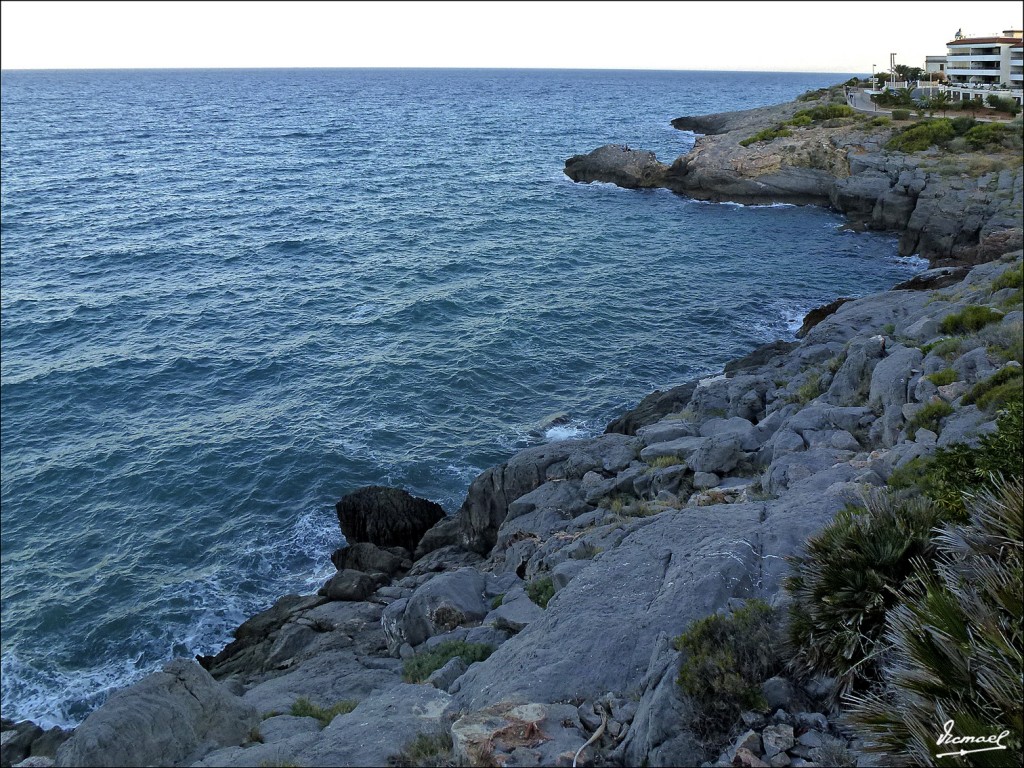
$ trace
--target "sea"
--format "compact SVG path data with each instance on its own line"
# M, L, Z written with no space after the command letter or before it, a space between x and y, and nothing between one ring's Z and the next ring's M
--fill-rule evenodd
M842 217L821 207L700 203L665 191L629 191L605 184L574 184L562 173L566 158L611 143L652 150L666 163L692 149L696 136L670 127L673 117L765 106L847 79L850 74L622 71L303 69L281 70L12 71L2 72L2 298L0 302L0 521L2 525L2 710L5 717L63 726L76 725L111 693L176 658L217 652L240 622L287 592L312 592L334 571L328 556L343 543L333 506L342 495L369 484L395 485L456 511L475 475L531 444L600 434L608 422L650 392L718 371L724 363L768 341L792 338L805 311L834 299L886 289L922 268L920 258L900 258L892 235L845 231Z

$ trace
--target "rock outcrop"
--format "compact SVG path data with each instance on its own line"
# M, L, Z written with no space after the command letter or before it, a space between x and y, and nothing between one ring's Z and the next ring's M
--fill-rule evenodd
M343 497L336 505L337 516L342 531L349 543L367 542L382 547L399 546L411 552L415 550L425 532L437 522L445 517L444 509L434 502L414 497L402 489L377 486L368 486L357 490Z
M622 148L611 144L566 160L565 173L576 182L605 181L629 188L658 186L698 199L762 204L776 202L827 205L847 216L851 228L900 232L899 254L919 253L939 265L952 263L974 265L1022 247L1022 172L1018 155L973 176L949 171L958 161L945 161L933 150L911 154L883 150L894 130L891 125L875 124L868 114L788 126L773 139L742 143L763 131L781 126L799 111L830 102L826 91L819 101L802 101L746 111L676 118L673 127L700 134L692 151L666 166L656 162L651 154L632 150L631 155L651 155L642 162L626 162Z
M612 183L625 188L638 189L664 186L665 174L669 168L658 161L654 153L646 150L633 150L621 145L607 145L597 149L586 155L576 155L565 162L565 173L575 181L584 182L602 181Z

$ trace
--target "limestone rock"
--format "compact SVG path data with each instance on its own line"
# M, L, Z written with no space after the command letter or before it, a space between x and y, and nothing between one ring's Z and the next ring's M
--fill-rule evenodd
M379 584L377 580L362 571L345 569L339 572L330 578L317 593L331 600L350 601L360 601L365 599L374 592Z
M58 750L56 764L62 766L168 766L182 761L199 759L212 748L241 743L260 719L256 710L229 693L195 662L178 659L169 663L161 671L150 675L134 685L113 694L103 706L93 712Z
M388 766L388 758L399 752L404 744L411 741L420 733L431 733L441 730L445 716L450 709L451 697L446 692L428 685L398 684L365 698L352 712L336 716L330 724L321 731L318 739L292 755L288 761L298 765L363 766Z

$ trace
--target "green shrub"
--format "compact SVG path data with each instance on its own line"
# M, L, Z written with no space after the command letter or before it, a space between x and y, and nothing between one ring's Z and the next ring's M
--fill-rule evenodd
M807 91L799 96L796 100L803 102L817 100L829 93L828 88L821 88L819 89Z
M997 123L987 123L974 126L966 133L964 137L973 150L980 150L990 146L999 146L1005 137L1009 135L1009 129Z
M956 380L957 376L955 371L951 368L944 369L944 370L927 375L926 378L931 382L937 386L944 386L949 384Z
M1003 313L989 307L980 305L969 305L959 312L946 316L939 327L942 333L948 334L976 332L986 325L1003 319Z
M876 127L881 127L891 125L892 119L888 117L884 116L878 116L873 118L869 121L869 125Z
M1024 371L1020 366L1007 365L1003 367L990 377L975 384L963 399L964 404L976 404L981 408L986 410L991 406L1002 406L1012 399L1015 392L1021 390Z
M1007 288L1021 288L1024 283L1024 261L1015 267L1011 267L999 275L993 283L992 287L993 291L997 291Z
M959 353L964 342L964 338L957 336L945 338L932 343L926 344L920 347L923 353L926 355L933 352L938 356L946 358L947 360Z
M945 119L922 121L906 128L887 142L886 149L904 152L915 152L924 150L933 145L943 145L955 136L950 120Z
M948 526L936 539L934 572L920 564L906 597L890 611L884 640L888 649L882 675L885 683L882 689L848 698L847 719L870 750L887 753L897 764L938 765L937 753L955 750L937 744L938 731L947 720L954 719L956 735L988 736L1008 732L1001 740L1008 751L979 751L971 754L968 765L985 766L1016 765L1024 740L1024 707L1021 692L1024 651L1024 618L1020 588L1024 580L1024 491L1020 479L999 482L971 502L966 525Z
M811 125L813 121L809 115L799 115L787 121L785 124L800 127Z
M1015 99L1008 97L1002 97L995 94L989 94L986 98L986 102L988 106L998 111L1006 113L1012 116L1016 116L1020 112L1020 108Z
M892 109L891 114L892 120L899 121L904 121L910 119L910 111L906 109Z
M794 115L794 120L806 118L815 122L845 117L849 117L856 114L855 110L845 104L827 104L813 107L809 109L797 111Z
M502 605L504 596L504 592L494 597L491 602L491 608L492 610L496 609Z
M320 721L322 727L327 726L336 716L349 713L356 707L357 702L349 700L339 702L328 709L315 704L305 697L300 697L291 705L290 714L297 717L312 717Z
M867 497L865 508L847 506L820 533L808 539L804 556L788 558L793 570L784 585L792 595L790 635L795 651L791 664L798 674L809 676L823 674L837 678L836 696L864 687L877 679L879 662L874 648L883 630L886 610L897 602L897 590L912 572L912 559L931 553L930 531L940 520L938 508L926 499L901 499L891 492L878 491Z
M918 430L924 428L937 434L940 432L942 419L952 414L954 409L949 403L943 400L937 400L926 405L918 411L908 423L907 430L910 439L914 439Z
M1014 361L1024 366L1024 324L1020 319L1014 322L994 324L984 329L979 335L984 340L986 349L989 354L1005 362Z
M683 652L678 683L694 703L694 726L707 738L723 735L743 710L763 710L765 705L761 691L762 682L780 671L783 663L777 651L781 639L776 615L772 608L761 600L748 600L742 607L727 615L717 614L692 622L685 632L674 640L675 648Z
M491 645L479 643L469 643L462 641L446 641L405 660L403 667L403 679L410 683L418 683L423 681L432 673L443 666L455 657L461 657L467 665L487 659L495 649Z
M1024 448L1021 443L1021 435L1024 430L1024 399L1018 389L996 418L996 432L981 437L977 449L962 443L940 448L931 457L914 459L892 474L889 479L890 487L911 489L935 501L946 520L961 521L965 512L964 493L976 493L990 485L994 476L1021 477L1024 472Z
M444 768L457 765L452 756L453 743L451 733L446 730L439 730L433 733L420 733L412 740L404 745L400 752L388 757L388 765L398 768Z
M536 577L526 585L526 591L531 600L542 608L546 608L549 601L554 596L555 592L552 580L550 576Z
M787 137L793 134L781 125L771 128L765 129L752 136L740 141L740 145L746 147L753 143L770 141L776 138L783 137Z
M959 116L952 119L951 124L957 136L963 136L972 128L979 123L974 118L969 116Z

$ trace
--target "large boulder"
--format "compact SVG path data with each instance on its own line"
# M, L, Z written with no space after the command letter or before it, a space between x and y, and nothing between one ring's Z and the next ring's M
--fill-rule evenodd
M404 642L416 646L435 635L445 633L465 624L479 622L490 610L489 602L485 598L486 578L481 572L471 567L464 567L456 571L438 574L416 589L410 597L397 600L385 608L382 619L382 623L389 650L394 654Z
M261 720L257 710L231 694L196 663L178 658L134 685L113 694L103 706L93 712L58 750L56 764L60 766L164 766L193 762L215 748L240 744Z
M399 546L413 552L426 531L445 516L445 511L441 506L431 501L413 496L401 489L378 486L366 486L343 497L336 505L336 509L341 529L349 543L368 542L381 547Z

